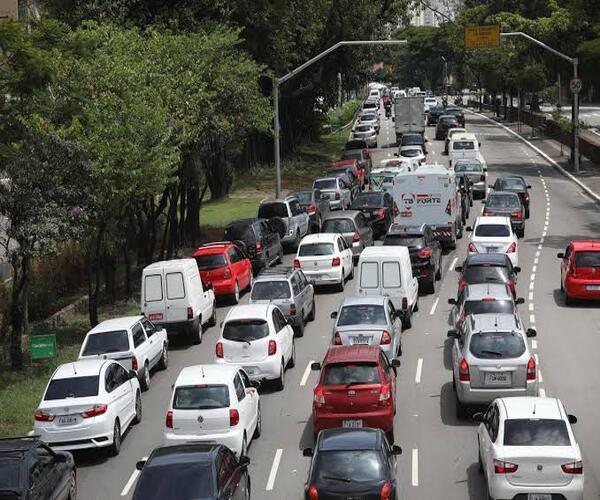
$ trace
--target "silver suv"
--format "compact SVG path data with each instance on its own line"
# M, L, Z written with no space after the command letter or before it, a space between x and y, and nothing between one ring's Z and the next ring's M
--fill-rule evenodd
M277 305L292 326L297 337L302 337L304 333L304 326L306 321L314 321L316 311L314 297L314 287L311 281L307 279L301 269L272 269L263 271L254 279L250 296L249 304L272 303Z
M528 337L536 337L536 331L530 328L525 331L517 315L511 314L483 314L467 317L459 331L453 329L448 331L448 336L454 339L452 350L453 376L453 383L456 394L457 418L466 417L468 405L487 405L497 398L516 396L538 396L538 382L536 362L529 345Z
M302 208L298 199L292 195L285 198L272 200L262 200L259 206L258 213L258 218L271 219L279 219L285 224L285 228L280 232L284 234L281 239L282 244L288 245L294 250L296 250L302 238L309 233L310 225L310 218L306 210Z

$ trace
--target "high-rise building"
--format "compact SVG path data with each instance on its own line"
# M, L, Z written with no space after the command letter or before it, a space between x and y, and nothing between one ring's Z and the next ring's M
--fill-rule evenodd
M461 0L421 0L416 2L416 6L413 12L412 20L411 24L415 26L439 26L440 23L454 19Z
M28 21L39 17L36 2L35 0L0 0L0 20L9 19L27 22Z

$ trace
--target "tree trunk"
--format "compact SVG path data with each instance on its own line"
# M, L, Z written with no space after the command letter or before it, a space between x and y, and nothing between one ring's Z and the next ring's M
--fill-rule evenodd
M108 304L113 304L115 299L116 293L116 260L114 255L105 255L101 260L103 275L104 275L105 291L106 300Z
M125 290L125 294L127 298L131 297L133 293L132 287L131 264L131 260L128 247L127 240L123 246L123 257L125 268L124 286Z
M31 268L31 257L27 254L22 254L13 264L13 280L11 294L11 323L10 346L11 369L20 371L23 367L22 337L26 330L27 306L28 306L27 297L29 287Z
M89 301L88 309L90 324L93 329L99 322L98 315L98 298L100 287L100 251L104 235L105 228L102 224L98 230L91 254L88 258L88 291Z

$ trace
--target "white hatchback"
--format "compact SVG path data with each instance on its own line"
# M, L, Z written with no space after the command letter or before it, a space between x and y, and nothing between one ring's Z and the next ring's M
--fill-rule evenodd
M72 450L107 447L110 455L117 455L120 451L122 436L132 423L140 423L142 416L141 391L135 371L128 372L115 360L96 359L79 361L60 365L52 375L34 417L34 433L53 448L60 450Z
M584 478L581 452L570 425L578 420L573 416L567 414L560 400L553 398L531 397L510 397L497 399L490 405L485 413L477 413L472 417L480 423L477 433L480 469L485 476L488 487L488 495L490 499L522 498L532 500L549 500L559 498L566 500L584 500Z
M518 239L512 228L511 222L509 217L495 216L481 216L477 218L473 227L467 227L466 230L472 233L468 249L468 254L472 255L480 253L505 253L509 258L513 266L518 266Z
M283 390L285 383L285 369L295 366L295 346L293 329L279 308L272 304L249 304L235 306L230 309L222 325L221 334L215 348L215 361L219 364L227 364L241 366L252 380L267 381L275 381L277 388Z
M337 284L340 291L344 289L346 280L354 277L354 266L352 249L348 245L343 236L337 233L321 233L308 235L301 240L294 263L294 267L302 269L306 277L312 280L315 285L322 285Z
M398 156L400 159L417 160L420 164L424 164L426 161L426 156L421 146L411 145L407 145L405 146L401 146L399 150Z
M261 435L261 413L259 396L257 389L259 383L251 381L243 369L236 366L224 366L211 364L185 367L179 374L174 386L170 404L167 412L164 433L165 446L200 442L224 444L240 457L245 455L251 440Z

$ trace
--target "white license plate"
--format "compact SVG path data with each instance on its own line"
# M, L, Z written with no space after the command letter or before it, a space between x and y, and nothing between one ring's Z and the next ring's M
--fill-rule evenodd
M509 385L511 382L511 376L510 372L489 372L485 374L485 381L486 385Z
M359 428L363 427L363 420L361 419L353 419L351 420L343 420L342 423L342 427L345 428Z
M57 420L58 424L58 425L63 426L73 425L77 424L79 420L77 416L59 416Z
M498 247L487 247L486 249L488 254L491 253L497 253L498 251Z
M371 338L373 337L369 336L363 335L358 335L351 338L352 340L353 345L366 344L370 344Z
M530 493L529 495L528 493L528 500L551 500L553 495L549 494Z
M600 291L600 285L587 285L587 290L592 291Z
M163 314L161 313L153 313L148 315L148 319L151 321L163 320Z

